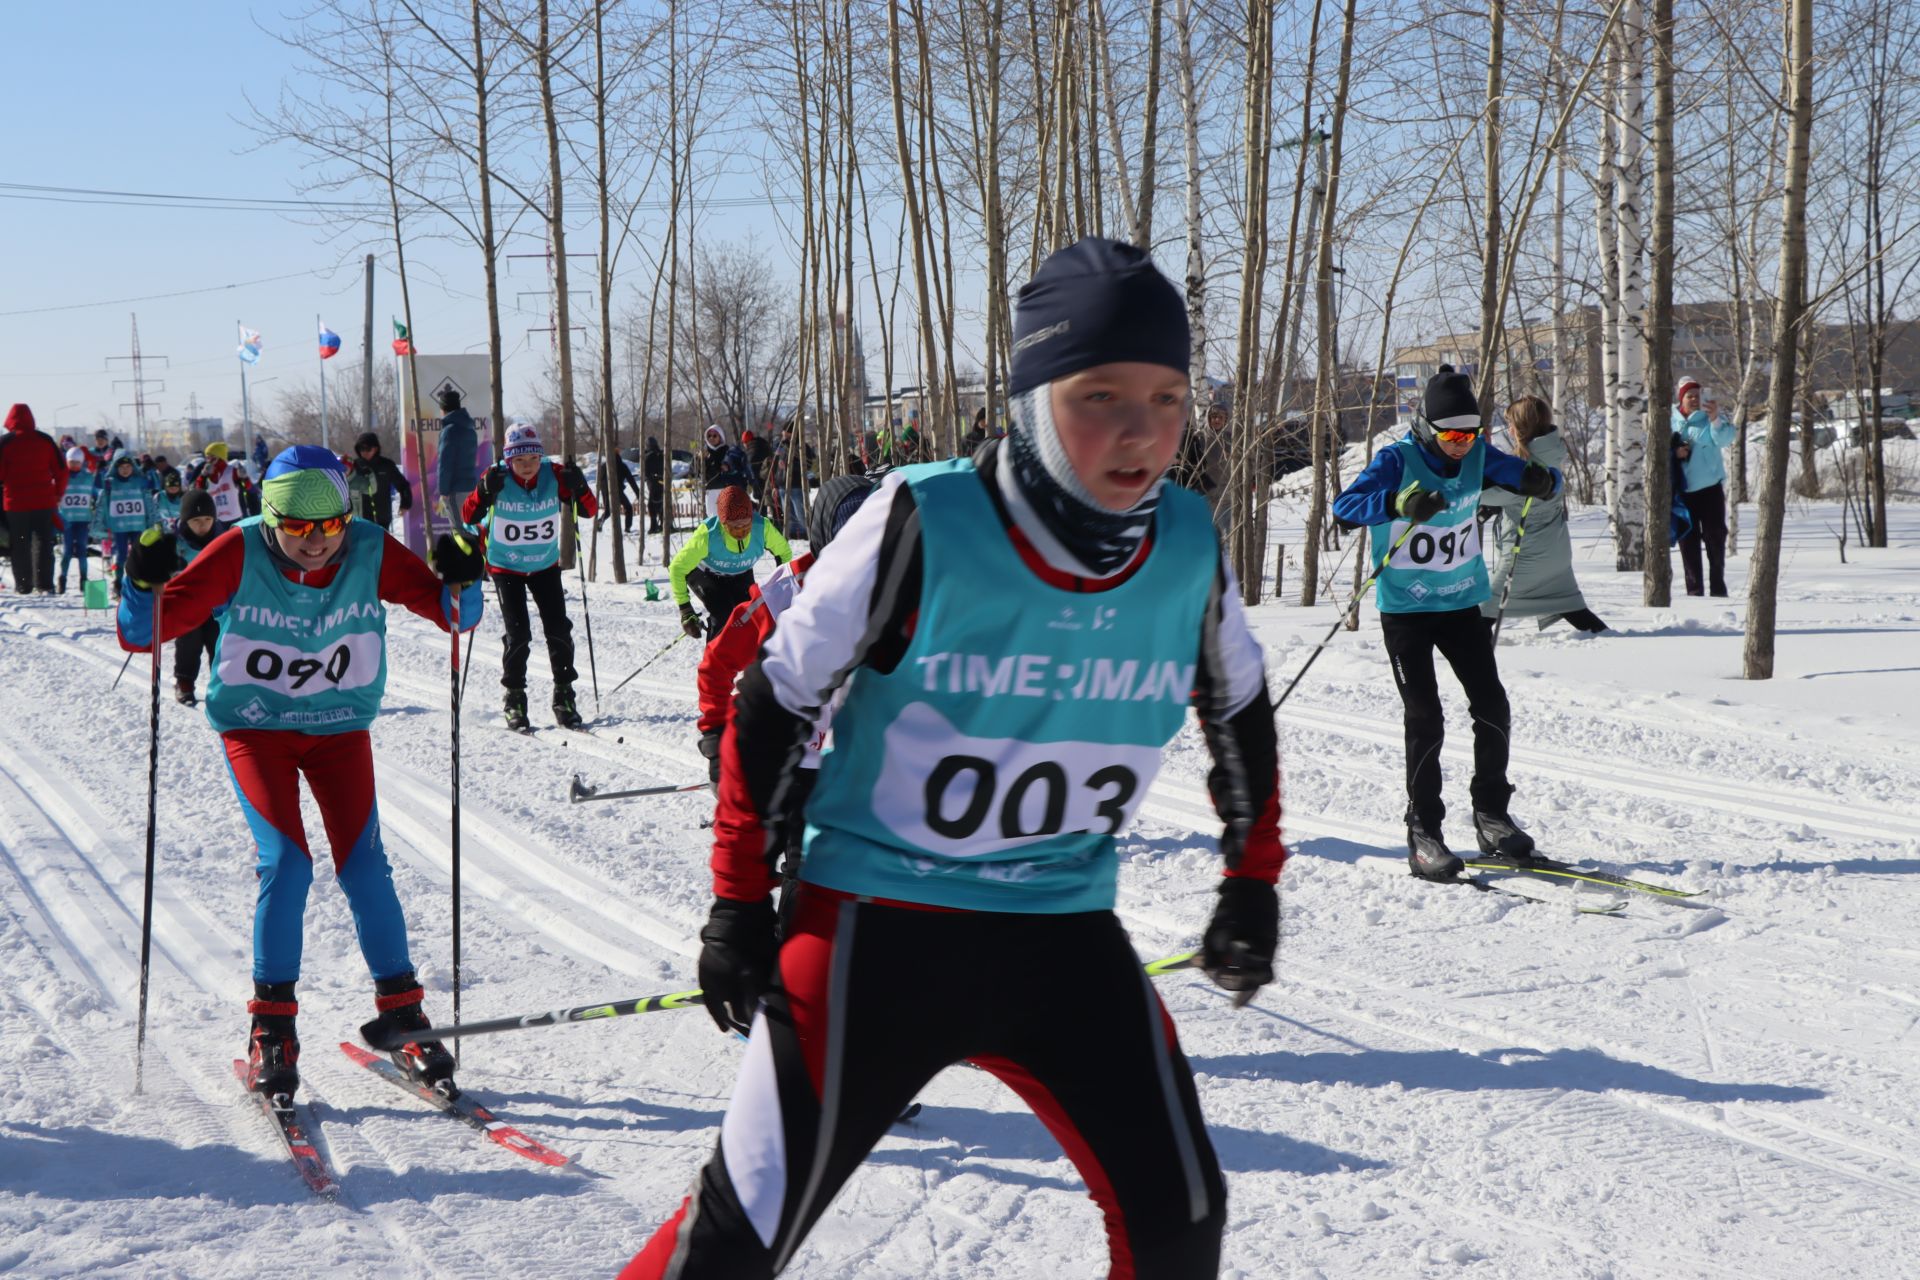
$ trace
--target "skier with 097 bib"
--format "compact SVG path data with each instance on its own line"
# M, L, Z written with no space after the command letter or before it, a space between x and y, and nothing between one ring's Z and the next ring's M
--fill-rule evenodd
M1532 498L1549 498L1561 490L1560 472L1501 452L1488 443L1470 377L1443 363L1426 387L1409 435L1385 447L1333 504L1334 516L1347 528L1367 527L1371 558L1378 575L1377 605L1394 680L1403 700L1408 804L1406 818L1410 870L1424 880L1457 880L1465 865L1445 844L1440 753L1446 729L1433 660L1436 650L1445 657L1466 693L1473 722L1474 770L1471 786L1475 835L1483 852L1521 861L1532 857L1535 842L1510 816L1509 751L1510 705L1498 672L1492 637L1494 621L1478 608L1491 594L1476 518L1483 488L1500 488Z
M1189 411L1189 332L1182 298L1141 249L1090 238L1053 254L1020 293L1010 383L1013 434L970 458L892 471L828 545L739 688L724 737L712 864L716 897L702 935L699 982L716 1023L752 1032L718 1144L686 1201L626 1268L626 1278L770 1277L784 1268L839 1189L920 1088L944 1067L966 1060L998 1076L1038 1114L1074 1161L1105 1218L1114 1275L1159 1280L1215 1275L1226 1211L1225 1187L1174 1028L1115 914L1116 838L1127 827L1192 705L1211 748L1226 870L1203 944L1204 967L1219 985L1248 995L1274 976L1281 863L1277 740L1261 662L1203 500L1163 482ZM805 817L806 843L790 925L776 949L771 850L814 719L845 688Z

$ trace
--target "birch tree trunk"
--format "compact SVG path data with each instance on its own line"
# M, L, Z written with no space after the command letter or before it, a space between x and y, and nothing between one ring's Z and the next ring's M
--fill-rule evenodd
M1206 416L1212 401L1212 388L1208 377L1207 292L1205 247L1201 209L1201 180L1198 133L1199 110L1193 41L1193 0L1173 0L1176 35L1185 182L1185 223L1187 247L1184 285L1190 329L1192 409L1189 433L1205 430ZM1216 527L1224 532L1225 524L1218 514L1220 496L1208 495L1216 505Z
M547 218L553 265L554 315L561 425L560 454L570 463L575 455L574 389L571 342L571 319L565 236L563 158L554 90L549 0L539 0L537 11L537 51L534 59L548 152L549 197ZM576 551L572 520L561 521L560 567L570 571Z
M489 373L489 403L495 459L500 457L504 448L503 350L498 289L498 243L495 235L490 152L491 59L486 47L481 0L471 0L471 23L476 123L477 178L480 200L480 218L488 329ZM444 495L452 508L457 495Z
M1645 416L1646 520L1644 531L1643 604L1662 609L1671 605L1672 558L1667 552L1671 504L1670 415L1663 408L1674 384L1672 362L1674 267L1674 33L1673 0L1653 0L1652 37L1654 81L1653 137L1654 169L1649 323L1646 331L1648 377L1654 403Z
M1501 308L1500 285L1500 255L1502 232L1501 195L1501 121L1505 19L1505 0L1490 0L1484 121L1482 282L1481 287L1480 365L1476 376L1482 430L1490 424L1494 404L1495 353L1502 346L1498 320Z
M1755 545L1751 563L1743 658L1744 675L1749 679L1770 679L1774 674L1778 577L1787 488L1792 410L1796 391L1796 360L1806 284L1806 213L1811 124L1813 115L1813 0L1788 0L1788 64L1792 85L1786 187L1783 199L1778 283L1773 332L1768 427Z
M1616 349L1620 373L1614 397L1619 417L1619 442L1616 453L1618 476L1614 524L1617 572L1641 572L1647 550L1644 541L1646 514L1644 423L1647 408L1644 369L1646 326L1643 266L1647 240L1642 215L1644 176L1644 23L1641 0L1625 0L1619 22L1619 160L1614 191L1614 214L1619 250L1619 330Z
M1598 149L1595 191L1596 242L1600 268L1597 294L1601 384L1598 390L1603 419L1603 498L1612 524L1619 520L1619 460L1620 418L1617 401L1619 374L1619 242L1614 214L1614 189L1618 181L1615 159L1613 114L1616 53L1609 51L1603 99L1605 105L1597 134Z

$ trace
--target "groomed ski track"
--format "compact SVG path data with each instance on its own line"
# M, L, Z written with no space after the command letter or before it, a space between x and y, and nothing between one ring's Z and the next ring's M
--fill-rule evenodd
M1414 884L1399 861L1400 726L1372 623L1342 637L1280 719L1290 845L1281 982L1238 1014L1197 974L1159 980L1192 1057L1232 1195L1225 1274L1588 1276L1898 1276L1914 1253L1920 1168L1911 1104L1920 1018L1910 890L1920 844L1913 735L1865 749L1845 736L1755 720L1751 707L1669 709L1622 678L1563 685L1519 674L1585 642L1527 634L1500 654L1515 696L1517 812L1556 855L1707 891L1712 915L1634 901L1624 922ZM248 841L215 740L199 710L163 705L161 843L145 1098L130 1098L146 748L146 659L107 693L122 656L98 612L0 596L0 642L13 678L0 764L0 1270L251 1276L276 1254L337 1275L609 1275L672 1206L712 1144L738 1050L697 1011L467 1042L460 1078L506 1119L575 1157L580 1171L535 1169L365 1079L330 1046L371 1014L368 982L324 856L309 909L301 1030L317 1140L344 1183L341 1206L313 1202L225 1073L243 1035L253 885ZM498 630L490 618L476 646L463 730L464 1008L472 1018L690 983L707 894L703 795L568 806L567 776L623 785L696 780L689 645L608 701L592 734L498 732ZM928 1089L923 1116L885 1141L789 1273L820 1276L1103 1276L1097 1216L1044 1131L978 1072L951 1072ZM385 835L435 1018L448 1014L446 638L393 613L388 711L375 728ZM1123 848L1122 910L1145 955L1190 946L1205 916L1215 861L1203 750L1190 726ZM603 689L671 637L671 607L592 584ZM1290 674L1326 622L1298 609L1267 635L1270 673ZM1464 791L1464 712L1450 700L1449 785ZM1600 597L1595 608L1654 634L1676 627ZM535 643L530 694L536 727L546 721L544 655Z

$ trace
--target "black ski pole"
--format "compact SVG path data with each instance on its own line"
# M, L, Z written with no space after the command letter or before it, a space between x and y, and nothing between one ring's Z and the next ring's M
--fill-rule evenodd
M702 990L692 989L609 1002L486 1020L455 1027L433 1029L437 1038L446 1039L612 1019L649 1013L674 1011L701 1006ZM1143 964L1143 969L1151 977L1199 966L1199 952L1188 952ZM377 1036L368 1036L367 1043L374 1049L386 1051L406 1043L410 1033L403 1030L381 1028L379 1023L369 1023L366 1027L377 1029Z
M113 689L117 689L118 684L126 672L129 667L133 653L129 652L124 660L121 668L112 687Z
M161 595L165 584L158 584L153 590L151 650L150 729L148 783L148 800L142 911L135 1095L143 1091L144 1054L150 971L153 893L156 857L157 813L157 765L160 722L161 654Z
M1523 541L1527 518L1534 499L1530 496L1524 502L1516 524L1516 540L1507 558L1506 577L1492 631L1492 642L1496 647L1513 586L1513 582Z
M594 800L609 800L698 791L710 791L710 783L679 784L608 792L603 792L583 782L578 774L572 776L569 792L570 803Z
M608 693L609 698L633 679L639 675L687 636L683 631L672 640L652 657L645 661L625 678Z
M452 1006L454 1027L459 1027L461 1011L461 945L460 734L460 717L462 688L460 587L450 584L451 646L450 688L451 734L450 781L451 810L450 853L452 909ZM459 1051L455 1049L456 1069L459 1064Z
M1418 526L1410 521L1407 528L1393 544L1380 563L1365 581L1334 625L1313 651L1274 704L1275 712L1287 700L1316 659L1355 612L1394 554Z
M596 717L600 714L600 695L597 678L597 664L595 660L590 609L586 584L585 559L576 553L576 566L579 572L579 578L592 684L594 692ZM600 519L596 516L590 528L589 536L597 542L597 527ZM579 518L575 514L576 538L578 533Z

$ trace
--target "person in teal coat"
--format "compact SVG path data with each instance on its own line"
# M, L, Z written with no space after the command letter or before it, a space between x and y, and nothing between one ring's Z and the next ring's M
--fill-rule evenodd
M1729 595L1724 573L1727 533L1724 449L1735 442L1737 427L1719 411L1718 401L1702 401L1703 387L1691 377L1679 381L1672 418L1675 455L1680 459L1685 488L1681 497L1691 519L1691 526L1679 542L1687 595L1703 595L1702 549L1705 553L1707 593L1719 598Z
M1480 515L1492 517L1496 551L1491 597L1479 607L1487 617L1506 616L1537 618L1541 630L1563 618L1583 632L1605 631L1607 625L1588 608L1574 573L1572 546L1566 516L1564 492L1533 500L1497 487L1483 490L1480 500ZM1567 474L1567 448L1552 419L1552 410L1540 396L1524 396L1508 407L1505 418L1516 456Z

